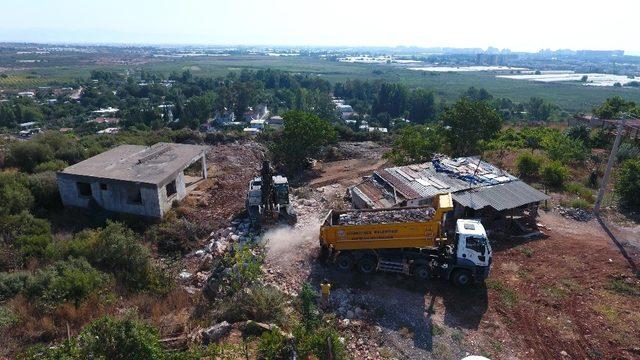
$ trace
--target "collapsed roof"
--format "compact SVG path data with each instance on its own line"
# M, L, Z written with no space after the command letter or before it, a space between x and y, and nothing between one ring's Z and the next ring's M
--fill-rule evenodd
M431 162L383 169L375 172L366 180L351 188L350 192L356 206L370 208L384 208L398 206L413 200L429 199L439 194L452 193L453 200L463 206L477 210L487 207L500 211L535 203L548 199L547 195L533 188L507 172L475 157L450 158L440 155L435 157Z

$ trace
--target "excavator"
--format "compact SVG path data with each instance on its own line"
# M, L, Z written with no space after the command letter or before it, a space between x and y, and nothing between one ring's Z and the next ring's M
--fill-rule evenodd
M260 176L251 180L249 184L249 189L246 201L246 206L247 212L251 221L251 227L255 230L260 230L262 225L267 224L271 224L280 221L285 221L290 224L294 224L298 219L289 198L289 184L286 177L279 175L275 175L269 161L264 160L262 166Z

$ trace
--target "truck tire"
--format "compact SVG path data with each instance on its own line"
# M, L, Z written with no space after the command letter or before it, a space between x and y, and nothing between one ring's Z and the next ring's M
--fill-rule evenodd
M354 265L354 259L352 255L348 253L343 252L338 255L338 256L335 262L336 265L339 270L344 271L351 271Z
M370 256L364 256L359 260L357 265L360 272L364 274L370 274L376 271L376 262L374 258Z
M456 270L452 275L451 279L456 286L461 287L465 287L472 283L472 277L471 273L467 270Z
M419 265L415 266L413 270L413 274L416 279L420 281L428 281L431 275L431 272L428 266L423 264L424 265Z

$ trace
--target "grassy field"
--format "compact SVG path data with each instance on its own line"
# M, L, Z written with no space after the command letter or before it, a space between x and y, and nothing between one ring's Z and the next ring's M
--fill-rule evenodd
M89 65L48 67L42 66L31 68L4 80L0 79L0 87L11 87L13 83L9 80L14 76L18 81L21 76L29 75L43 81L50 78L55 81L67 81L71 79L87 77L92 69L101 68L108 68L120 71L143 68L168 74L174 71L190 70L195 76L221 76L231 71L239 71L243 69L254 69L272 68L297 73L313 74L334 82L350 79L380 79L393 82L401 82L410 87L422 87L434 90L443 100L450 101L457 98L461 92L472 86L486 89L496 97L506 97L518 102L523 102L534 96L541 97L571 112L586 111L603 102L606 98L618 95L640 103L640 89L604 87L586 87L576 83L552 84L497 78L491 73L428 73L410 70L390 64L354 64L333 62L314 58L292 58L260 56L234 56L232 57L211 57L168 60L150 59L143 65Z

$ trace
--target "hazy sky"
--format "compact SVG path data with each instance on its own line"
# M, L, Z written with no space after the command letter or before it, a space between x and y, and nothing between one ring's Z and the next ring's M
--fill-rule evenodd
M437 1L421 0L322 0L318 1L296 0L93 0L0 0L0 41L120 43L181 44L310 45L408 46L495 47L516 50L536 51L541 48L604 49L621 49L640 54L640 0L526 0L441 0Z

